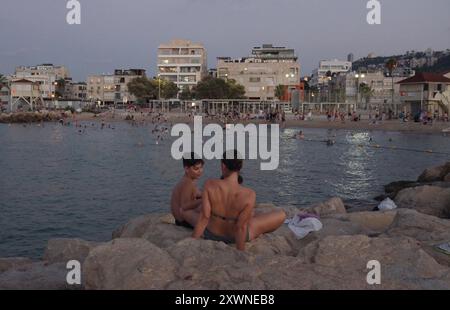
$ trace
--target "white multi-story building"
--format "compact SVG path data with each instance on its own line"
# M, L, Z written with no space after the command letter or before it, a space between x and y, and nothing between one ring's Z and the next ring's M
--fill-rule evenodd
M58 80L64 80L69 79L70 74L67 68L63 66L56 66L52 64L44 64L36 66L20 66L16 68L15 73L12 78L12 81L15 81L25 79L29 81L38 83L42 98L45 100L50 100L55 98L56 92L58 88Z
M239 58L233 59L229 57L219 57L217 65L217 77L224 79L232 79L245 87L246 95L249 99L264 100L271 100L275 99L275 90L278 85L287 86L287 90L294 88L300 83L300 64L294 50L283 47L275 47L271 44L266 44L261 47L255 47L252 51L252 55L245 58Z
M348 61L343 61L335 59L333 60L326 60L320 61L318 68L313 71L311 80L310 85L313 86L318 87L322 85L326 85L330 81L333 74L345 73L351 71L352 67L352 63Z
M208 75L206 50L202 44L196 43L186 40L174 40L166 44L161 44L158 49L157 73L159 77L175 83L181 91L186 87L190 89L198 83L203 78Z

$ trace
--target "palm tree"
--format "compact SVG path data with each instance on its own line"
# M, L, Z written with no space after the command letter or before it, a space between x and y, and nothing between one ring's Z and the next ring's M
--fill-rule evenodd
M362 96L365 100L366 108L366 110L370 102L371 98L374 94L374 90L369 85L365 83L361 83L360 86L360 91Z
M285 86L283 85L278 85L275 89L275 96L281 101L285 94Z
M392 81L392 88L391 92L392 98L391 104L392 102L392 108L394 108L394 81L393 72L397 67L398 64L396 59L395 58L391 58L386 62L385 66L387 69L391 77Z

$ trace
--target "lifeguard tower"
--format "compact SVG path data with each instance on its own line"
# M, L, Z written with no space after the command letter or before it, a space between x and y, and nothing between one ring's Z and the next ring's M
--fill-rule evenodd
M40 89L40 83L37 81L33 81L26 79L19 79L11 81L10 102L10 111L13 112L25 106L29 106L32 111L39 107L44 107L44 101Z

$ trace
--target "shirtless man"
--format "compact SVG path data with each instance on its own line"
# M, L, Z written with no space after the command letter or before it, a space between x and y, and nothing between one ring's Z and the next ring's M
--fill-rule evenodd
M255 239L264 233L268 233L274 231L284 223L286 215L282 210L256 215L254 213L254 209L256 202L256 195L254 191L248 188L241 186L242 178L239 174L243 164L242 160L238 159L237 152L232 150L231 159L222 159L221 170L222 168L222 180L208 180L205 185L203 193L203 199L201 211L198 217L193 211L186 212L186 218L191 218L198 219L192 237L198 239L203 235L204 239L236 244L237 249L245 251L245 243Z
M184 218L184 213L187 211L192 211L198 214L199 210L195 210L200 208L202 203L202 195L196 184L197 180L202 176L204 161L200 159L194 159L194 153L191 153L191 159L183 158L183 165L185 173L180 181L173 190L171 198L171 210L176 221L176 225L193 229L196 223L195 218L191 215L189 219Z

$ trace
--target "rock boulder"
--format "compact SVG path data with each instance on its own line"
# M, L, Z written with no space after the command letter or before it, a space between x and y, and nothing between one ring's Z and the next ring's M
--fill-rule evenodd
M450 188L445 188L434 186L422 186L420 187L410 188L400 191L395 198L395 202L399 208L407 208L414 209L420 212L431 215L443 218L450 218Z

